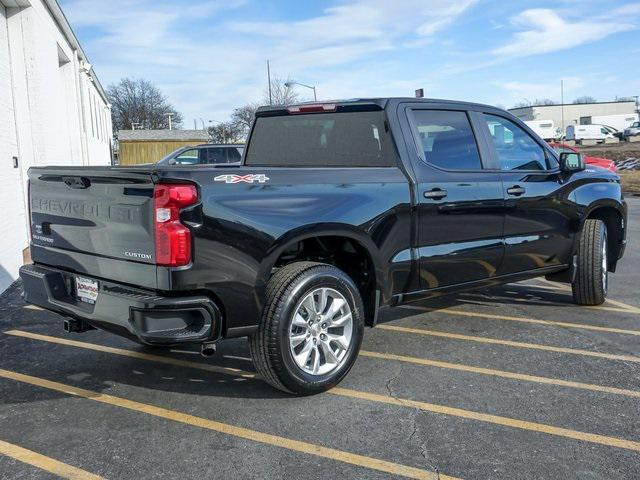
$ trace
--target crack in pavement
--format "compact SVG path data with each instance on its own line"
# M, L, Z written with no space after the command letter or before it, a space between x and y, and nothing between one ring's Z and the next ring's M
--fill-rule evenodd
M428 452L425 441L419 433L418 418L421 416L426 416L426 412L418 408L411 405L405 405L413 410L412 423L413 421L412 432L408 438L409 442L413 442L416 436L418 441L416 443L420 450L421 455L424 459L426 468L434 472L439 480L440 476L440 472L437 466L429 459ZM404 366L403 364L399 364L395 374L390 377L386 383L386 388L388 392L389 396L404 404L404 400L396 395L393 390L393 383L401 377Z

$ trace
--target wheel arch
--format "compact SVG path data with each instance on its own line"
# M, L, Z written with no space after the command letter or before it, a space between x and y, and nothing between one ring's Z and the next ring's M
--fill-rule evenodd
M308 257L292 258L291 261L283 260L283 256L294 249L299 245L307 245L316 241L330 240L330 244L334 247L342 241L350 243L358 256L364 260L370 267L367 274L371 276L370 283L365 286L358 279L354 278L359 289L364 303L367 322L372 323L382 298L390 298L389 286L386 277L386 270L379 250L372 239L363 230L348 224L325 224L309 225L290 231L275 240L270 247L260 267L256 288L257 293L263 298L266 286L275 269L293 261L313 260L331 264L343 270L349 274L349 268L345 268L344 262L328 260L312 256Z
M605 199L590 205L580 223L580 230L581 232L587 219L598 219L603 221L607 229L607 246L609 262L609 270L615 272L616 265L622 249L625 236L625 221L624 208L617 202L611 199Z

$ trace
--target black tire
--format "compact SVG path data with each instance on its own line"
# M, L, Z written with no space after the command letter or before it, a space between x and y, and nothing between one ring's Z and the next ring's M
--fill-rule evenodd
M608 275L607 228L603 221L598 219L587 219L580 235L577 259L577 268L572 286L572 290L574 302L580 305L600 305L605 301L608 287Z
M364 330L364 309L360 294L350 277L339 269L331 265L312 262L297 262L281 268L274 274L267 286L265 303L259 330L249 338L250 350L255 367L262 378L274 387L285 392L300 395L309 395L326 391L340 382L347 374L353 365L359 352ZM298 366L291 351L289 337L292 321L300 302L311 292L319 288L328 288L339 292L345 299L351 311L352 321L351 340L339 364L334 370L322 375L312 375Z

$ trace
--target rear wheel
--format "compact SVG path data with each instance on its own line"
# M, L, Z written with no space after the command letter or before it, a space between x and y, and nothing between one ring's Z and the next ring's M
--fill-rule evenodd
M605 301L608 288L608 266L607 233L606 226L602 220L596 219L587 219L581 232L577 260L577 269L572 286L574 302L581 305L600 305Z
M268 285L262 320L258 331L250 337L251 354L259 374L274 387L290 393L305 395L317 393L327 390L341 381L351 368L358 354L364 330L363 307L360 295L352 280L343 272L334 266L311 262L297 262L281 268L272 278Z

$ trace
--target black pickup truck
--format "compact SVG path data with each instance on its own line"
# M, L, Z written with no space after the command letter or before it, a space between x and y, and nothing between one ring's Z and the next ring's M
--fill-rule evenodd
M275 388L298 394L321 392L338 383L348 373L359 351L365 325L375 326L381 308L441 294L541 276L572 284L574 302L589 306L605 301L608 272L613 272L625 249L626 208L617 174L595 167L587 169L580 154L564 153L559 156L515 116L491 106L451 101L391 97L259 108L240 166L160 165L133 167L53 167L29 169L32 264L21 268L25 300L63 315L66 331L101 328L151 346L198 343L208 353L219 339L248 336L253 359L260 375Z

